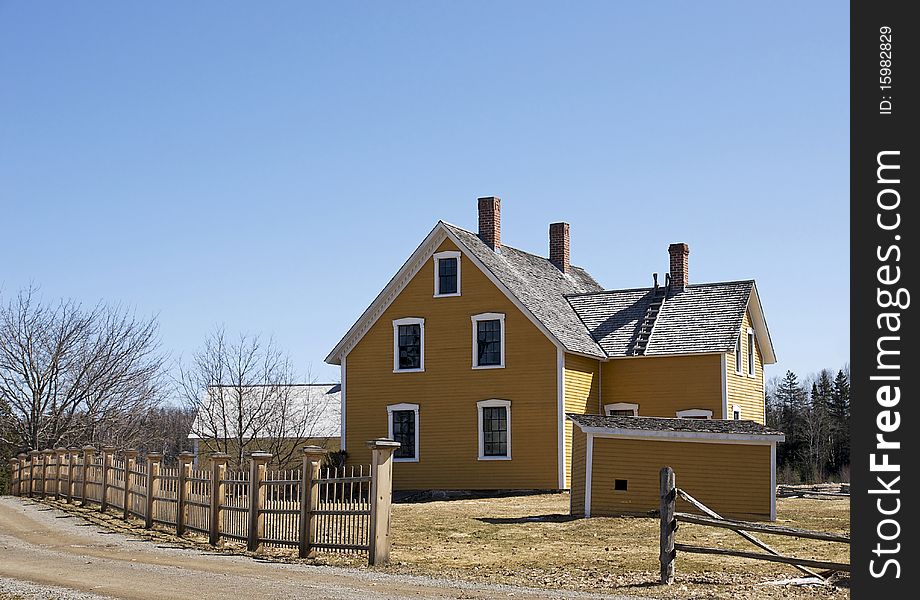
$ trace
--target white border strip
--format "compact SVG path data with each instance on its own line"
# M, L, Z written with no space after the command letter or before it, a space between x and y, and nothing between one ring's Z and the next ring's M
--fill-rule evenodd
M558 448L557 456L558 466L558 489L567 489L565 473L566 456L565 449L565 384L564 380L565 372L565 353L562 348L557 346L557 403L558 425L558 438L557 442Z

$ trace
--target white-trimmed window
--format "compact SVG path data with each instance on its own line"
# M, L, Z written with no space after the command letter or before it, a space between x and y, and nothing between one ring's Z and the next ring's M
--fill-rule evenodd
M742 347L741 336L740 333L737 339L734 352L735 362L735 372L740 375L743 374L742 351Z
M471 316L472 324L472 368L477 369L503 368L505 364L505 315L501 313L483 313Z
M478 460L510 460L512 444L511 437L511 402L507 400L491 399L477 402L478 422Z
M460 251L444 251L433 254L434 268L434 297L445 297L460 296L461 288Z
M687 409L676 412L677 418L688 419L712 419L712 411L705 409Z
M732 406L732 419L735 420L741 420L741 408L738 404Z
M755 336L752 329L748 329L747 336L747 340L748 344L747 349L747 372L749 376L755 376Z
M638 409L639 405L635 403L612 403L604 405L604 414L607 416L638 416Z
M399 319L393 321L393 336L394 372L419 372L424 371L424 318L408 317Z
M394 462L419 462L419 404L401 403L387 406L388 420L388 438L401 443L394 453Z

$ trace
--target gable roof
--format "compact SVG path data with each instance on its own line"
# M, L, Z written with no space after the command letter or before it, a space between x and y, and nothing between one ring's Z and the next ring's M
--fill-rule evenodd
M697 284L690 285L680 293L669 293L659 312L645 351L644 356L731 352L740 333L745 312L754 301L758 310L751 310L753 323L765 362L769 364L776 361L766 324L759 309L759 299L753 279L741 281ZM609 357L631 356L647 309L654 296L654 288L638 288L568 296L568 300L587 328Z
M474 233L440 220L325 359L328 364L341 364L341 357L347 355L446 239L450 239L544 334L565 351L603 360L630 356L641 324L654 290L650 288L606 291L584 268L572 266L569 273L563 273L548 259L503 244L498 251L493 250ZM740 333L745 310L749 310L765 364L775 363L775 356L754 281L744 281L689 285L685 291L668 296L660 312L645 351L645 356L731 352Z
M783 441L784 436L782 432L749 420L695 419L665 418L658 417L608 416L567 413L567 418L572 421L584 431L594 433L604 433L620 435L652 434L648 437L666 437L672 434L676 437L707 437L712 439L723 438L742 437L746 438L761 437L765 440Z

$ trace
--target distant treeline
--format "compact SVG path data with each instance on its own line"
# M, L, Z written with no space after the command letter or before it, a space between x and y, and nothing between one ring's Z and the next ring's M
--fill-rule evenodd
M768 382L766 391L767 413L767 424L784 432L787 440L777 446L777 468L779 481L785 483L803 483L834 480L849 481L850 449L849 425L850 413L850 369L846 367L835 372L826 369L801 379L790 370L781 378L773 378Z

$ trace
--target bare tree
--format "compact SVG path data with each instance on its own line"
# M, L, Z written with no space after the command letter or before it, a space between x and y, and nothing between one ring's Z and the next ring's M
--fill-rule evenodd
M137 425L137 419L146 408L161 401L164 356L160 351L156 319L142 320L121 308L100 304L88 310L71 299L49 304L41 302L34 288L28 288L0 308L0 404L6 404L7 426L0 431L3 443L25 450L81 443L113 443Z
M230 454L235 467L242 465L246 451L257 449L273 452L276 464L287 464L300 444L316 434L316 427L320 420L323 405L303 396L294 384L295 375L289 356L278 348L272 339L264 340L259 336L241 335L233 341L228 340L225 329L219 328L208 336L202 349L195 354L190 364L181 368L178 387L186 405L197 413L191 431L209 447Z

